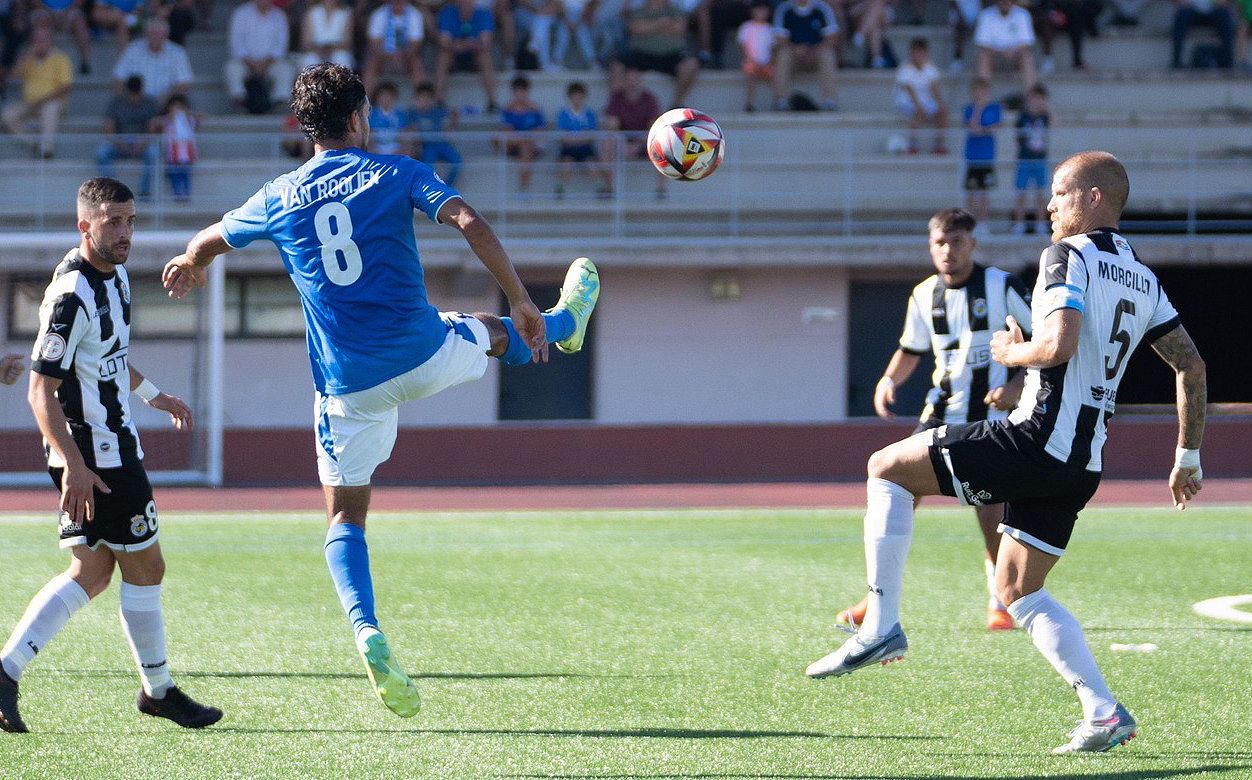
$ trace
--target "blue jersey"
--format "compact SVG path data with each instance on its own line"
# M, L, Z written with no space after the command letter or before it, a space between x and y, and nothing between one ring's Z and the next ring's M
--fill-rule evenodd
M423 364L443 345L448 328L428 300L413 229L412 210L419 209L436 222L439 208L460 194L446 184L426 165L404 156L375 155L353 148L321 152L297 169L266 184L242 206L226 214L221 221L223 237L231 247L240 248L260 238L274 242L301 298L314 385L325 395L344 394L370 388Z

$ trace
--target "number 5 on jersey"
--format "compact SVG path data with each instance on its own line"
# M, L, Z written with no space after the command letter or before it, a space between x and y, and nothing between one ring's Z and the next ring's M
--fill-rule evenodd
M360 276L362 271L362 258L357 244L352 241L353 227L349 210L341 202L331 201L320 207L315 214L314 223L317 236L321 244L321 257L328 279L333 283L340 286L352 285Z

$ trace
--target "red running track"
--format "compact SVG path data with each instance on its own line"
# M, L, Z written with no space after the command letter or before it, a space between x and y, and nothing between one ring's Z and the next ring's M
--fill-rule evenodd
M460 487L379 487L374 490L372 508L379 510L425 511L470 511L705 508L862 508L865 490L862 483L839 483L657 484ZM312 486L285 488L156 488L158 504L165 511L209 512L236 511L319 511L323 505L321 489ZM1102 482L1093 505L1169 507L1170 502L1166 480L1109 480ZM1252 479L1209 479L1197 500L1203 505L1252 504ZM54 509L57 495L50 488L35 490L0 490L0 511L40 512ZM936 504L952 499L929 499Z

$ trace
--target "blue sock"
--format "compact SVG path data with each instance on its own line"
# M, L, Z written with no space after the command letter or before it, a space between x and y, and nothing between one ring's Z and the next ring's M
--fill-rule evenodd
M507 349L498 359L506 365L524 365L532 361L532 352L517 332L510 317L500 317L508 333L509 341ZM547 331L547 339L549 343L562 340L573 334L575 327L574 318L567 310L561 309L555 312L543 314Z
M336 523L328 529L325 542L325 555L331 576L343 608L353 626L354 634L365 626L377 627L367 544L364 529L356 525L345 523Z

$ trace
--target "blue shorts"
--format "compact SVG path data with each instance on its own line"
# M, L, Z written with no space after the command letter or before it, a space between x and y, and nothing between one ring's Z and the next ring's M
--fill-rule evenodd
M1019 190L1024 190L1033 186L1046 190L1048 186L1047 160L1039 159L1024 159L1018 161L1015 186Z

